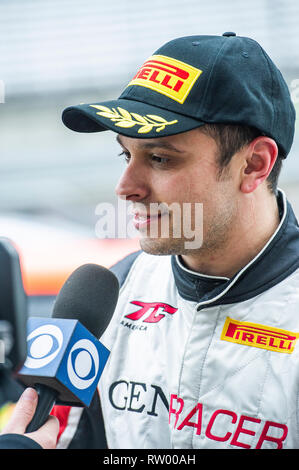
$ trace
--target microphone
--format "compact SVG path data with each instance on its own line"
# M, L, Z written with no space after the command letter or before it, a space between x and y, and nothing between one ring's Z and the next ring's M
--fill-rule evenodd
M119 285L116 276L109 270L101 266L93 264L86 264L74 270L61 289L56 299L51 318L29 317L27 325L28 330L27 343L28 353L24 365L18 374L18 379L26 386L36 387L39 395L38 404L34 417L27 427L26 432L32 432L40 428L47 419L54 403L73 406L89 406L106 362L110 353L99 340L109 323L115 309L119 292Z

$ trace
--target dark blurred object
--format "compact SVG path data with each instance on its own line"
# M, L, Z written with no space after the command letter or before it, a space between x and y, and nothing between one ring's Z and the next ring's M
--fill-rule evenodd
M26 332L27 328L27 297L24 290L18 252L11 241L6 238L0 237L0 407L9 402L17 400L22 390L20 386L15 381L13 377L14 373L22 366L26 358L27 352Z
M27 351L26 336L27 312L27 297L24 290L18 252L15 248L12 242L5 238L0 237L0 370L17 371L23 364L26 358Z

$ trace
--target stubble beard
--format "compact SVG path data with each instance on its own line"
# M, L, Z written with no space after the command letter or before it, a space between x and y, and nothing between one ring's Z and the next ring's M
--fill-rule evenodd
M183 255L194 256L202 258L207 258L224 249L228 244L236 222L236 208L230 203L226 208L222 207L212 218L207 220L203 217L202 238L202 242L200 247L194 249L186 248L186 243L191 240L184 237L172 237L174 230L171 224L171 216L170 219L170 233L168 237L157 237L153 238L144 235L139 239L141 249L148 254L157 255Z

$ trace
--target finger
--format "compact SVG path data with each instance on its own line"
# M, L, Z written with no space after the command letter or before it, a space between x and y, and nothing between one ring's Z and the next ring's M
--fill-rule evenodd
M2 431L2 433L24 433L27 426L32 419L37 405L38 399L38 395L36 391L32 388L27 388L23 393L16 404L15 408L13 412L9 421Z
M59 420L54 416L50 415L48 419L45 424L36 431L26 434L26 436L34 440L41 445L44 449L53 449L56 447L57 439L59 431Z

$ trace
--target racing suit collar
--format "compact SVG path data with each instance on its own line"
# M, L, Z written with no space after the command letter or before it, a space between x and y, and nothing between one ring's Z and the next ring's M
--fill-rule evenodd
M275 232L255 258L235 274L231 279L213 276L206 276L186 268L179 256L172 256L172 269L179 294L186 300L198 302L198 306L212 306L238 302L252 298L279 283L299 267L299 228L297 220L291 206L282 190L278 190L277 200L280 216L280 224Z

